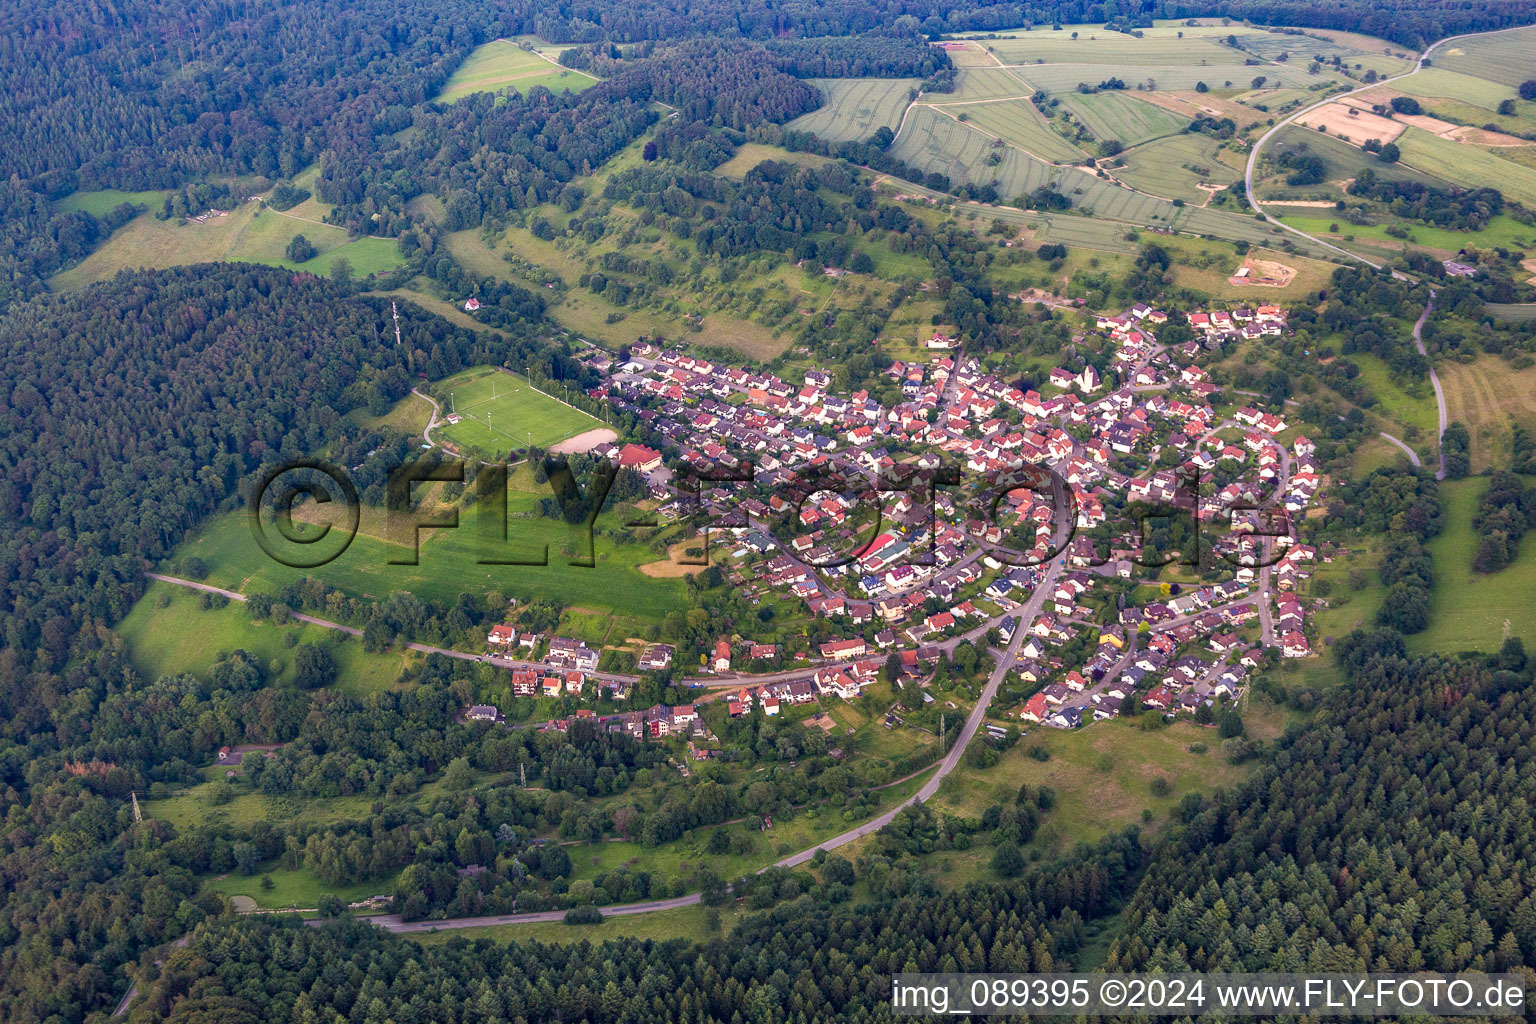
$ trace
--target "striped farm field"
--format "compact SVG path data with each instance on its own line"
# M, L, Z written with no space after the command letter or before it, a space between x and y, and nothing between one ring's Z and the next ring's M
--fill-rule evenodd
M1493 183L1507 196L1529 206L1536 206L1536 170L1502 158L1485 149L1444 139L1417 128L1409 128L1398 140L1404 163L1472 189Z
M1418 97L1456 99L1492 111L1505 99L1515 98L1517 94L1514 87L1470 74L1465 74L1442 67L1429 67L1392 83L1391 89ZM1374 101L1375 91L1362 94L1361 98Z
M1046 120L1028 99L1008 101L942 108L944 112L954 116L965 115L969 123L989 134L1001 138L1010 144L1050 162L1069 163L1080 161L1084 154L1049 126Z
M896 129L919 81L915 79L852 78L848 79L816 79L809 82L823 94L823 106L788 123L786 127L794 130L811 132L827 142L866 141L881 126Z
M1201 183L1225 186L1239 179L1242 173L1221 161L1217 152L1220 142L1206 135L1194 133L1181 133L1139 146L1125 157L1126 165L1114 171L1114 175L1137 189L1170 199L1180 198L1201 206L1210 193L1195 186Z
M1432 55L1434 65L1447 70L1513 87L1536 76L1536 64L1531 56L1536 49L1536 27L1526 27L1454 42L1436 50Z
M1228 63L1234 60L1234 51L1210 38L1186 38L1149 36L1139 39L1126 34L1106 31L1101 27L1090 35L1081 33L1074 40L1069 34L1039 31L1008 39L979 41L981 45L990 47L995 55L1006 64L1060 63L1151 66L1173 65L1184 63Z
M1099 140L1116 139L1129 146L1182 131L1190 120L1161 107L1142 101L1131 94L1121 91L1108 91L1089 95L1077 94L1062 95L1061 101Z
M924 97L926 102L939 103L961 103L980 100L990 100L1013 97L1027 97L1033 90L1010 70L1001 68L962 69L957 75L955 92L946 94L929 94Z
M918 106L911 111L901 134L890 150L894 157L926 171L947 174L955 184L967 182L980 183L997 181L1001 194L1010 200L1051 182L1054 168L1009 147L994 147L990 137L933 108ZM994 154L1000 158L995 165L988 161Z
M1054 94L1064 94L1082 83L1092 86L1115 77L1123 81L1129 89L1136 90L1139 86L1165 90L1192 90L1201 81L1216 89L1220 83L1231 81L1236 86L1247 86L1257 77L1262 75L1270 87L1291 86L1305 87L1317 83L1322 76L1309 76L1305 69L1279 65L1250 66L1234 63L1199 65L1171 64L1152 66L1128 66L1120 64L1045 64L1014 69L1018 75L1031 84Z

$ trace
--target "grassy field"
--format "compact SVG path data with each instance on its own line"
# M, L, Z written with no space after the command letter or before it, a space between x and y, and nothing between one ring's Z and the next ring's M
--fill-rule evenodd
M303 909L315 909L321 896L328 893L336 895L349 903L377 895L388 895L394 887L394 877L379 879L339 887L326 884L305 867L289 872L273 861L261 866L257 874L248 876L235 873L211 877L205 881L205 888L232 897L242 896L251 899L262 909L281 909L291 907ZM270 890L262 886L263 877L270 878L273 884Z
M715 173L731 178L740 179L754 167L766 160L773 160L811 167L816 167L831 162L828 158L809 153L794 153L781 148L757 143L747 143L738 147L731 159L715 168Z
M126 191L115 189L102 190L75 192L57 201L54 206L61 211L82 211L98 218L125 202L145 205L153 213L162 208L166 193L162 191Z
M1492 220L1482 231L1474 232L1443 229L1408 221L1401 222L1410 230L1409 243L1453 253L1464 246L1471 245L1482 247L1504 246L1515 249L1522 249L1536 245L1536 227L1525 225L1505 215L1500 215ZM1387 233L1387 224L1354 225L1339 217L1326 217L1283 215L1279 218L1287 224L1318 236L1332 238L1329 227L1335 224L1339 227L1338 235L1349 234L1358 238L1376 240L1391 248L1399 248L1402 243ZM1283 213L1284 207L1279 207L1271 212Z
M538 54L526 50L509 40L497 39L476 48L455 72L435 99L440 102L451 102L476 92L495 92L509 87L523 93L535 85L542 85L553 91L578 91L595 83L596 79L579 71L559 68Z
M1463 186L1474 188L1493 183L1507 196L1529 206L1536 205L1536 170L1495 155L1490 150L1441 138L1418 128L1410 127L1398 140L1404 163Z
M1430 98L1444 97L1458 100L1493 111L1502 100L1516 97L1516 89L1477 75L1464 73L1437 66L1420 69L1409 76L1393 82L1388 88L1415 96ZM1366 92L1361 99L1372 99L1374 94Z
M1449 419L1466 423L1470 434L1473 472L1491 468L1509 468L1512 423L1518 422L1528 430L1536 431L1536 369L1516 370L1499 357L1485 354L1469 364L1446 361L1437 366L1445 392Z
M1532 50L1536 48L1536 28L1526 27L1457 41L1437 49L1432 55L1435 65L1441 68L1514 87L1533 76Z
M1143 807L1151 808L1157 820L1162 822L1185 794L1230 785L1248 776L1252 766L1231 764L1220 755L1216 731L1183 719L1164 729L1144 730L1129 721L1113 720L1070 731L1030 726L1026 737L991 768L981 772L965 766L945 779L937 798L940 807L960 815L979 815L992 803L1012 803L1020 784L1053 787L1059 800L1055 809L1046 816L1036 843L1045 848L1094 840L1139 819ZM1168 793L1158 797L1149 789L1156 778L1165 778L1170 786ZM1047 761L1037 761L1026 752L1037 745L1051 754ZM1190 753L1189 746L1198 742L1210 748L1206 754Z
M965 116L969 124L1043 160L1058 163L1073 163L1081 161L1084 154L1074 145L1051 128L1046 120L1028 99L973 104L959 107L945 106L937 109L952 117Z
M543 448L585 431L603 426L601 421L532 387L524 377L493 367L477 367L441 381L435 386L439 393L450 398L444 406L444 414L451 412L463 417L458 424L443 424L438 430L442 437L458 446L483 453L505 453L531 444Z
M979 41L1005 63L1031 66L1042 61L1046 64L1096 64L1140 67L1165 65L1232 62L1234 55L1232 49L1217 42L1214 38L1195 36L1179 40L1173 33L1148 33L1141 38L1106 30L1102 25L1078 31L1078 39L1073 39L1070 32L1035 31L1010 39Z
M1433 393L1427 379L1412 386L1412 392L1393 379L1384 361L1370 353L1357 352L1346 357L1360 368L1359 379L1379 401L1374 410L1390 421L1386 429L1419 451L1422 458L1434 452L1434 441L1438 427L1438 413Z
M1337 264L1256 247L1249 252L1254 258L1279 262L1296 270L1296 275L1285 288L1277 288L1230 284L1230 276L1244 261L1233 249L1228 259L1212 263L1208 260L1181 262L1179 253L1210 252L1215 242L1177 238L1162 238L1157 243L1173 254L1176 262L1172 272L1177 286L1199 290L1217 299L1235 302L1284 301L1309 294L1327 286Z
M1157 138L1180 132L1190 121L1160 107L1137 99L1134 94L1118 91L1110 91L1090 95L1074 94L1063 96L1062 102L1099 140L1118 139L1128 147Z
M1471 564L1479 539L1471 523L1479 498L1489 483L1483 478L1443 482L1440 493L1446 513L1445 531L1427 545L1434 558L1435 582L1431 597L1430 625L1425 631L1409 638L1410 649L1416 652L1496 651L1502 642L1506 625L1512 635L1521 636L1528 643L1536 642L1536 539L1528 537L1522 542L1518 558L1501 572L1489 575L1472 573Z
M318 274L327 275L336 260L344 257L351 262L356 277L392 268L403 262L394 240L375 237L351 238L344 228L300 219L294 210L287 215L247 202L226 215L200 223L158 219L152 211L141 215L120 229L81 263L54 276L50 283L55 290L68 291L110 278L123 268L165 268L209 261L248 261ZM285 248L295 235L303 235L320 253L301 265L285 259Z
M244 605L235 601L220 609L202 609L200 593L172 584L153 582L140 600L114 629L126 639L134 666L147 681L181 673L205 674L218 659L239 649L247 651L268 667L270 684L287 685L293 678L293 650L288 641L327 647L339 666L338 688L359 695L393 688L402 670L418 655L397 652L374 654L364 651L361 641L321 627L296 623L279 626L268 622L254 623Z
M699 905L643 914L608 917L602 923L593 925L567 925L561 922L506 925L415 933L406 938L424 945L439 945L457 937L470 940L485 939L501 942L539 942L552 943L599 942L619 938L635 938L663 941L674 939L704 940L710 937L706 924L707 908ZM732 904L719 908L723 933L745 914Z
M650 307L634 308L612 304L605 297L575 286L581 274L589 268L582 255L536 237L527 229L509 228L499 243L572 287L550 306L549 315L569 331L613 348L633 342L638 335L679 337L685 334L695 343L732 348L753 359L768 360L783 352L789 345L788 336L776 337L773 328L719 311L712 311L704 296L686 292L684 312L695 311L703 315L700 331L692 331L680 312L669 312ZM443 241L462 265L476 273L499 277L530 288L538 284L518 276L496 250L488 246L476 230L467 230L445 235ZM765 159L776 158L785 151L759 146L741 173ZM720 308L739 309L738 295L720 299ZM638 242L627 249L632 257L646 250ZM649 252L662 259L662 248L652 245ZM610 249L617 244L607 239L601 244ZM827 282L828 295L836 287ZM820 162L826 158L809 157Z
M895 157L922 169L947 174L953 183L999 181L999 191L1010 200L1049 183L1053 177L1053 168L1005 146L994 150L989 136L929 107L917 107L909 113L905 128L890 150ZM994 154L1000 159L996 165L988 161Z
M1129 67L1112 63L1054 64L1033 65L1014 69L1018 75L1036 87L1064 96L1082 83L1093 85L1116 77L1126 82L1128 89L1187 90L1204 81L1212 90L1228 81L1247 87L1256 76L1264 75L1270 88L1289 86L1304 88L1317 82L1325 76L1309 76L1304 68L1276 65L1250 66L1229 59L1228 63L1198 64L1170 63Z
M1027 97L1032 90L1029 85L1011 71L1003 68L971 68L961 70L957 75L955 91L951 93L932 94L927 97L927 102L942 103L958 103L1007 98Z
M685 610L682 580L649 578L635 568L658 557L647 545L601 536L601 530L619 527L631 514L625 509L610 510L597 522L595 568L573 567L570 562L586 554L586 536L580 528L538 515L538 503L543 493L509 493L509 542L486 540L480 505L461 515L458 529L424 530L418 565L390 564L411 557L410 549L360 533L344 553L320 569L295 570L270 559L256 543L244 512L220 515L177 552L176 558L192 553L204 559L210 570L209 582L243 592L272 591L307 575L357 596L381 599L395 591L408 591L423 599L449 605L462 593L512 596L522 600L551 599L568 606L655 622L671 610ZM548 565L480 565L481 558L539 559L547 547Z
M1114 175L1137 189L1170 199L1179 198L1196 205L1204 204L1210 193L1196 187L1199 182L1225 186L1239 179L1242 173L1220 161L1217 151L1220 141L1203 134L1180 133L1139 146L1125 157L1125 166L1114 171Z
M823 94L823 106L788 123L785 128L815 133L820 138L832 142L868 140L881 125L895 131L910 100L911 93L920 83L915 79L854 78L850 79L820 79L809 82Z

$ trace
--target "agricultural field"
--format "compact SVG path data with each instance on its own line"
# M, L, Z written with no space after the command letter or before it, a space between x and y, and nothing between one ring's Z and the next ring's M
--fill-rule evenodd
M545 448L581 433L604 426L600 420L536 389L523 376L493 367L478 367L438 382L433 388L443 406L443 414L462 417L458 423L440 423L433 434L463 449L494 455L530 445Z
M1501 131L1516 135L1536 132L1536 102L1514 99L1516 110L1515 115L1506 115L1460 100L1444 98L1422 100L1424 108L1432 115L1451 122L1479 126L1493 123Z
M1496 82L1512 88L1536 75L1531 55L1536 48L1536 28L1526 27L1503 32L1492 33L1476 38L1459 40L1437 49L1432 55L1435 66L1454 72Z
M1328 103L1309 112L1294 123L1314 130L1323 128L1334 137L1357 145L1369 139L1377 139L1383 143L1395 141L1408 126L1405 121L1384 117L1372 112L1366 102L1350 99Z
M1050 127L1049 123L1027 98L1005 101L957 106L940 106L933 108L952 117L965 116L969 125L1043 160L1054 163L1076 163L1083 159L1083 152Z
M1141 38L1107 30L1101 27L1078 31L1076 40L1069 31L1034 31L1009 39L979 40L978 45L987 46L1004 64L1032 66L1038 64L1090 64L1151 67L1184 63L1232 63L1235 56L1234 51L1211 37L1178 38L1171 33L1165 35L1149 34Z
M1502 100L1517 97L1515 88L1472 74L1463 73L1438 66L1431 66L1420 70L1409 76L1392 82L1389 90L1427 98L1443 97L1460 100L1493 111ZM1376 91L1361 93L1361 98L1379 102Z
M1133 94L1120 91L1109 91L1089 95L1075 94L1061 96L1062 105L1071 111L1099 140L1118 139L1127 147L1182 131L1190 121L1159 106L1142 101Z
M1255 186L1260 198L1318 200L1325 199L1330 202L1347 198L1339 183L1356 176L1361 169L1369 167L1381 177L1390 180L1410 180L1441 188L1448 188L1448 182L1422 170L1402 164L1386 164L1355 146L1333 137L1288 124L1265 148L1263 160L1256 175ZM1285 184L1286 172L1276 164L1283 153L1302 150L1323 159L1326 166L1323 183L1293 186Z
M1114 176L1139 190L1170 199L1179 198L1196 205L1205 205L1211 191L1198 188L1199 184L1211 184L1224 187L1241 178L1241 172L1222 161L1219 153L1220 141L1199 133L1182 133L1139 146L1124 156L1125 165L1112 171Z
M302 219L292 213L285 214L252 202L241 204L227 214L201 222L158 219L153 211L142 214L122 227L78 265L56 274L49 284L57 291L69 291L115 276L120 269L147 268L158 269L212 261L245 261L302 270L319 275L327 275L337 259L348 259L356 277L391 269L403 262L394 239L368 237L351 238L343 228ZM319 253L301 265L286 259L285 249L295 235L303 235Z
M1027 97L1032 91L1031 87L1011 70L1000 68L963 69L957 74L955 91L948 93L925 94L924 101L936 104L951 104L1021 97Z
M892 155L924 170L946 173L954 183L1000 181L999 189L1009 200L1050 182L1056 172L1049 166L1007 147L993 148L990 137L931 107L918 107L909 113L904 131L891 148ZM995 155L999 163L988 162Z
M1430 596L1430 625L1425 631L1407 638L1411 652L1497 651L1506 631L1531 643L1536 637L1536 538L1527 536L1520 545L1518 558L1500 572L1486 575L1472 572L1471 565L1480 538L1472 523L1478 500L1489 484L1485 477L1442 482L1440 492L1446 518L1443 532L1426 545L1434 559L1435 583Z
M1424 171L1463 186L1474 188L1493 183L1508 197L1528 206L1536 206L1536 169L1494 155L1497 151L1444 139L1418 128L1409 128L1398 140L1403 162Z
M455 72L435 99L439 102L452 102L477 92L498 92L509 87L523 93L535 85L542 85L553 91L578 91L595 83L596 79L582 72L561 68L539 54L526 50L509 40L497 39L476 48Z
M867 141L879 127L897 128L913 92L920 83L915 79L856 78L852 79L816 79L809 82L823 94L823 107L786 123L786 129L812 132L828 142Z
M1263 75L1272 89L1285 85L1305 88L1320 81L1334 80L1332 75L1310 76L1305 69L1281 65L1252 66L1230 60L1226 63L1204 65L1175 63L1157 65L1127 66L1110 63L1056 64L1035 65L1014 69L1019 76L1033 85L1053 94L1063 94L1076 90L1080 83L1094 85L1112 78L1124 80L1128 89L1191 90L1202 80L1213 90L1226 81L1247 86L1257 76Z

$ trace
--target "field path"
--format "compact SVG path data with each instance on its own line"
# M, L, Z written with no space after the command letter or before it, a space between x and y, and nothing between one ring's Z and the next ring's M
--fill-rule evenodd
M1438 415L1437 448L1439 448L1439 466L1435 478L1442 481L1445 477L1445 460L1443 450L1443 437L1447 424L1447 408L1443 387L1432 362L1429 362L1429 377L1436 396ZM1431 290L1430 297L1423 312L1414 325L1412 335L1417 349L1422 356L1430 360L1421 335L1423 325L1432 311L1435 292Z

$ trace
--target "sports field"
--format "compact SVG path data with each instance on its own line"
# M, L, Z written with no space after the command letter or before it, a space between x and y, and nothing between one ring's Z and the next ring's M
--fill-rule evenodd
M1100 140L1116 139L1129 146L1182 131L1189 121L1166 109L1140 100L1135 95L1121 91L1109 91L1090 95L1070 94L1061 97L1061 102Z
M786 124L789 129L812 132L824 140L834 142L868 140L881 125L895 131L910 100L911 93L920 83L915 79L852 78L848 79L819 79L810 81L823 95L823 106Z
M523 93L537 84L554 91L576 91L594 84L597 80L579 71L561 68L536 53L525 50L509 40L497 39L476 48L455 72L435 99L440 102L451 102L477 92L497 92L509 87Z
M489 453L502 453L531 444L542 448L603 425L601 421L533 388L524 377L495 367L477 367L439 382L434 388L446 418L457 414L459 422L447 422L434 429L434 434L463 448Z

